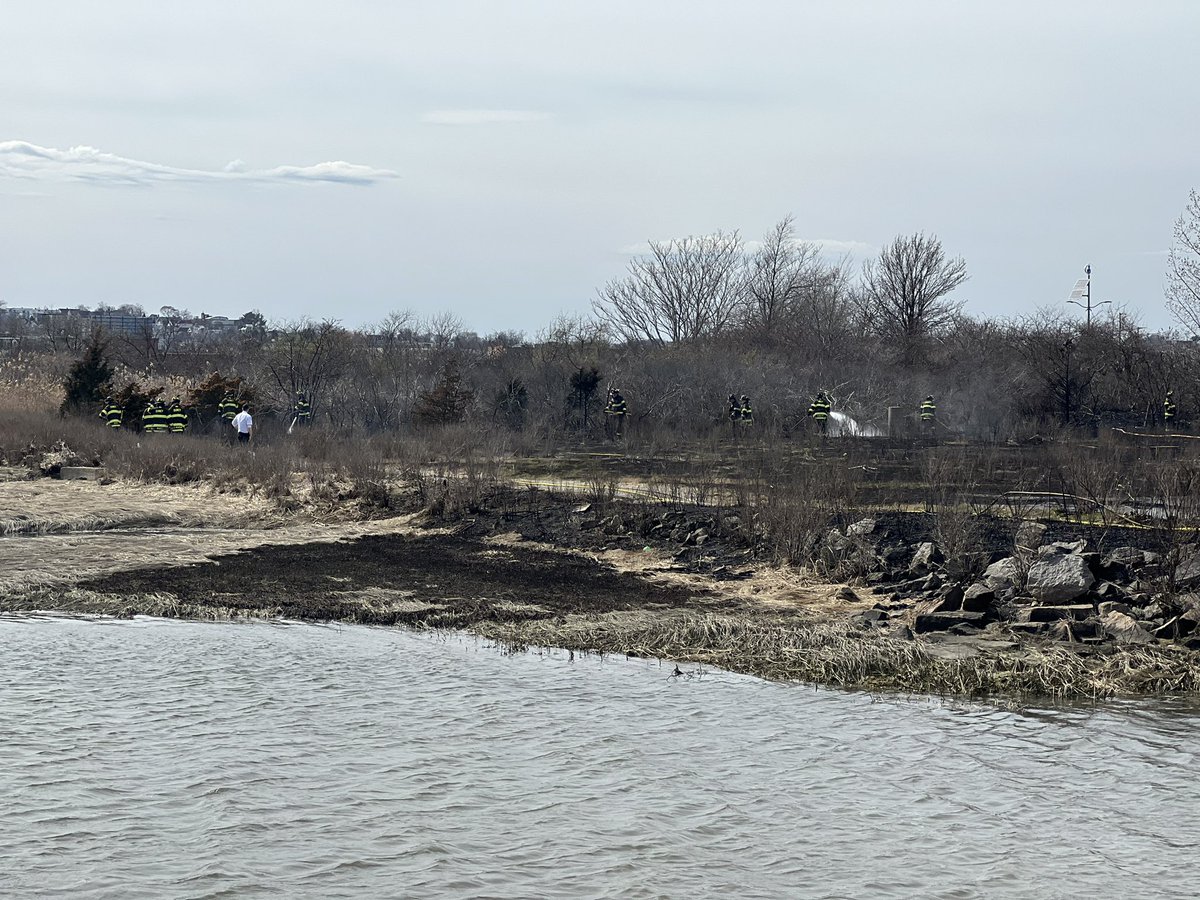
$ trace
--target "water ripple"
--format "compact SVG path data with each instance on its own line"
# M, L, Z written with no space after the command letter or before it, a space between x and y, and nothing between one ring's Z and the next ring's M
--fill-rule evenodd
M584 658L549 652L508 657L471 638L359 628L105 620L42 615L0 618L0 846L0 895L7 897L624 897L1193 897L1200 882L1181 862L1200 839L1195 772L1200 709L1177 701L1011 711L782 686L719 672L679 679L655 661Z

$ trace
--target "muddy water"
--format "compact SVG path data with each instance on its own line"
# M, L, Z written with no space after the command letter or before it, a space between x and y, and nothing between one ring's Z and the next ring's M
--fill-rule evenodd
M1194 851L1200 840L1196 752L1200 711L1173 703L1117 704L1101 708L1015 712L775 685L717 672L677 679L655 662L571 658L559 653L506 656L473 639L356 628L0 617L0 897L204 897L1195 897L1200 891Z

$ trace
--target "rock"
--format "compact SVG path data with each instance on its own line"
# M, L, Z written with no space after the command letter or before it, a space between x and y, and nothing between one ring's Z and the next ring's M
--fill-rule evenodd
M1179 563L1175 572L1175 583L1178 588L1190 588L1200 585L1200 551L1190 549L1181 552Z
M1036 551L1041 545L1048 526L1041 523L1030 521L1024 521L1018 527L1015 537L1015 545L1019 550Z
M961 623L953 626L948 630L950 634L966 637L973 636L980 634L981 629L971 624L965 623Z
M1086 593L1095 582L1095 578L1082 558L1076 553L1057 552L1041 557L1030 567L1026 582L1027 591L1036 599L1043 602L1056 603L1072 600Z
M1072 542L1065 542L1059 541L1040 547L1037 554L1041 557L1052 556L1059 553L1078 554L1083 554L1086 549L1086 541L1082 539Z
M857 619L865 624L876 624L885 621L888 617L887 611L876 609L869 609L861 612L856 615Z
M834 595L837 599L849 602L858 602L860 598L853 589L848 586L841 586Z
M846 530L846 534L851 537L864 537L873 533L876 527L876 520L872 518L865 518L849 526Z
M889 630L889 636L899 640L914 640L913 630L903 623L897 625Z
M829 530L826 540L826 545L832 552L840 554L855 548L855 542L851 539L842 534L837 528Z
M964 592L960 586L955 585L948 588L943 594L939 602L939 609L946 611L955 611L964 609L963 602Z
M1046 633L1048 637L1057 640L1072 642L1097 639L1103 634L1099 620L1093 619L1082 621L1073 621L1064 619L1049 624Z
M1098 605L1098 611L1101 618L1111 612L1118 612L1127 615L1132 615L1132 607L1123 602L1117 601L1101 601Z
M1017 615L1018 621L1033 622L1031 621L1050 622L1064 620L1072 620L1081 621L1090 617L1094 611L1090 604L1081 604L1079 605L1042 606L1027 607L1019 611Z
M1145 552L1132 546L1124 546L1115 548L1106 555L1102 561L1101 566L1121 565L1131 570L1139 568L1147 562Z
M580 515L589 512L592 508L592 503L583 503L572 510L572 514Z
M1093 592L1097 598L1108 601L1122 600L1127 596L1127 592L1119 586L1109 581L1105 581L1093 587Z
M1141 609L1140 618L1151 620L1160 620L1167 617L1166 610L1160 601L1155 600Z
M961 590L953 590L940 597L919 603L916 608L920 614L948 612L961 612Z
M981 583L975 583L968 587L962 596L961 609L982 612L989 610L993 605L996 599L995 591L985 584Z
M1146 644L1152 642L1154 638L1151 634L1139 625L1137 621L1130 616L1116 611L1112 611L1100 618L1100 625L1104 632L1115 639L1118 643L1127 644Z
M946 631L957 625L965 624L979 626L986 624L984 614L980 613L957 611L940 611L921 614L916 615L914 623L914 630L919 633Z
M1050 623L1042 622L1012 622L1007 627L1014 633L1029 635L1035 635L1043 633L1048 629Z
M932 567L942 562L944 557L933 542L924 542L918 545L909 566L909 571L915 574L922 574L929 572Z
M1021 569L1018 560L1013 557L1007 557L991 564L985 571L983 577L983 582L994 591L998 592L1017 586L1021 580Z

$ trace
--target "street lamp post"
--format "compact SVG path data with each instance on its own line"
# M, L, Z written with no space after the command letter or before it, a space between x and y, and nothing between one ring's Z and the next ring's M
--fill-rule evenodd
M1090 329L1091 312L1094 307L1112 303L1107 300L1092 304L1090 287L1091 281L1091 267L1089 263L1085 268L1085 278L1078 280L1067 302L1084 308L1086 312L1086 327Z

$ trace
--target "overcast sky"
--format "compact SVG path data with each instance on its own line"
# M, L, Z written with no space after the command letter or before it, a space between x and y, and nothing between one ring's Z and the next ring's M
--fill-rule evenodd
M630 249L645 241L736 229L753 239L791 213L799 236L869 255L899 233L936 232L950 254L964 256L972 279L957 293L975 314L1016 316L1063 302L1087 262L1094 266L1094 299L1126 303L1151 327L1167 326L1161 282L1172 226L1200 178L1200 78L1194 61L1200 6L1195 0L966 3L922 0L733 2L626 0L341 0L59 2L6 4L0 34L0 298L13 307L136 303L236 315L256 307L273 320L305 315L359 325L404 307L426 315L449 309L480 333L507 328L533 333L558 313L586 313L597 287L624 271Z

